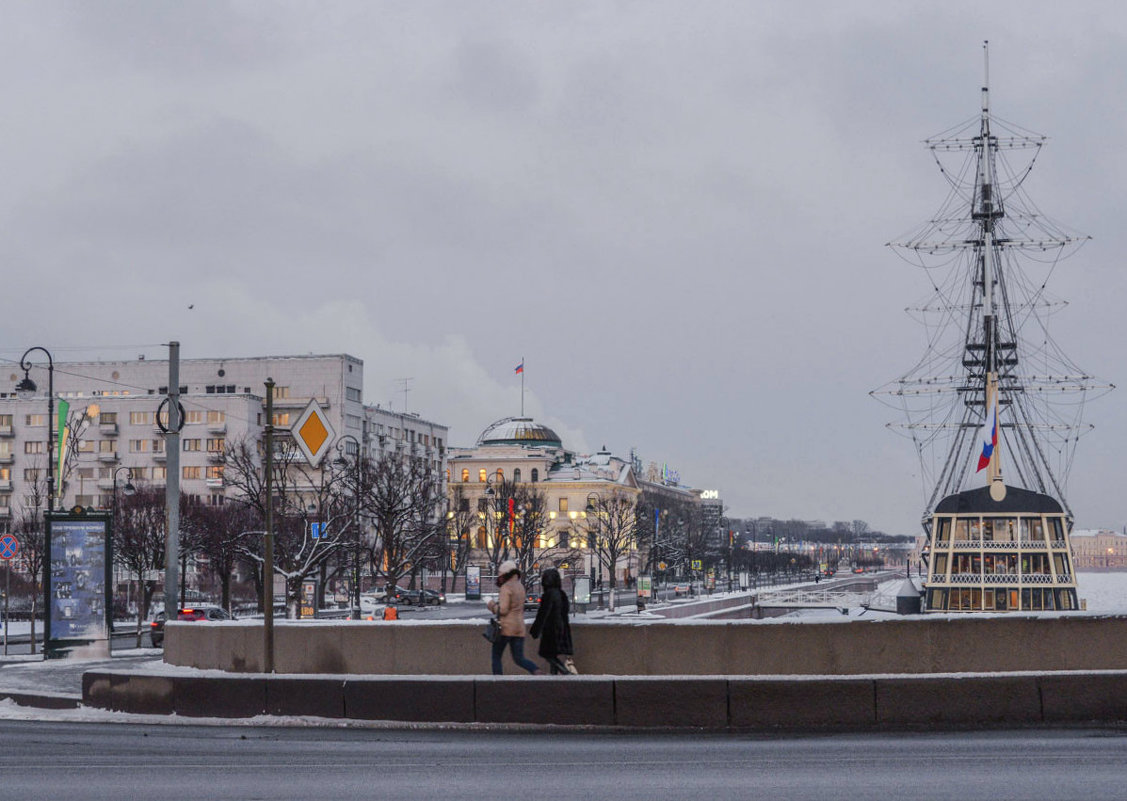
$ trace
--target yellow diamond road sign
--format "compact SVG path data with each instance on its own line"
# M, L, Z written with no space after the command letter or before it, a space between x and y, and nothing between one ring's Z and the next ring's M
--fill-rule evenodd
M330 448L335 436L335 432L327 417L315 399L311 399L309 404L299 417L291 429L293 438L311 466L316 467Z

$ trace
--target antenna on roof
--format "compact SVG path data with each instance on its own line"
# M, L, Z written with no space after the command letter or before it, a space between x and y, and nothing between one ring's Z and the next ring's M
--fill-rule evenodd
M410 382L414 380L413 377L406 377L398 379L398 381L402 382L402 388L404 399L403 413L406 414L408 409L408 405L407 398L408 394L411 390L410 386Z

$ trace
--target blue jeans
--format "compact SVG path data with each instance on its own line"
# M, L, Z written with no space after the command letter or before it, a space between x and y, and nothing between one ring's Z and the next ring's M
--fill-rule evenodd
M499 676L503 673L501 659L506 646L509 645L513 662L531 673L537 672L539 668L535 663L525 658L523 653L524 637L505 636L501 635L492 645L492 673Z

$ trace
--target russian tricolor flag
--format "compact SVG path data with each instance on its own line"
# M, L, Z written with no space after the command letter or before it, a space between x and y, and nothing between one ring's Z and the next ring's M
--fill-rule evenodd
M982 452L980 455L976 472L980 471L988 466L997 443L997 406L995 402L991 407L983 427L981 436L982 440Z
M520 364L515 367L514 373L517 374L523 373L524 368L524 364L523 359Z

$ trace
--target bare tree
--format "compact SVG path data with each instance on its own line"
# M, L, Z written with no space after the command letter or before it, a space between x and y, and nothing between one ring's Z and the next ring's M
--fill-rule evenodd
M418 560L427 556L436 537L441 537L444 530L440 517L443 500L443 489L439 477L425 461L403 454L389 454L367 466L368 474L361 503L374 522L376 532L375 541L369 549L369 558L373 575L383 574L388 587L398 585L400 579Z
M296 618L302 583L314 574L346 545L351 506L345 499L346 483L344 471L335 471L330 463L314 469L303 460L295 447L283 439L275 448L273 485L274 541L274 572L285 580L287 617ZM261 441L229 441L225 453L224 481L234 489L237 502L252 509L264 520L266 511L264 449ZM263 559L261 548L251 542L243 542L242 551L246 558L258 562ZM308 535L312 522L322 525L322 536L314 539Z
M459 570L465 575L467 559L471 547L473 532L480 520L476 510L471 507L471 502L462 484L455 484L450 494L449 508L447 514L447 529L453 569L451 592L456 589L456 580Z
M513 536L515 532L519 490L518 484L502 478L488 486L486 492L478 501L478 517L486 532L485 550L489 561L495 571L502 562L512 557Z
M139 586L136 629L136 643L140 647L143 621L148 615L151 602L157 586L156 573L164 568L166 525L164 489L141 483L133 495L126 495L120 500L113 532L113 558L131 577L135 577Z
M593 494L588 500L585 522L589 543L600 563L607 566L609 574L610 606L611 611L615 609L616 567L620 558L630 552L635 545L637 538L636 502L633 497L617 493Z
M231 582L239 563L245 559L246 541L251 538L258 539L258 533L262 528L262 522L254 509L240 504L231 503L218 506L200 507L193 512L200 534L200 553L206 557L210 569L220 581L221 593L221 604L230 614L232 610L231 591Z
M519 485L516 491L515 506L516 514L511 541L512 556L524 575L532 576L538 567L555 566L577 560L581 552L567 541L553 542L548 534L554 522L550 513L547 493L531 485Z
M30 502L21 511L13 529L20 542L20 557L27 570L31 589L30 653L35 654L37 648L36 625L39 610L38 603L43 591L42 579L45 555L45 533L41 505L43 501L41 490L43 485L37 481L28 486L32 491L29 496Z

